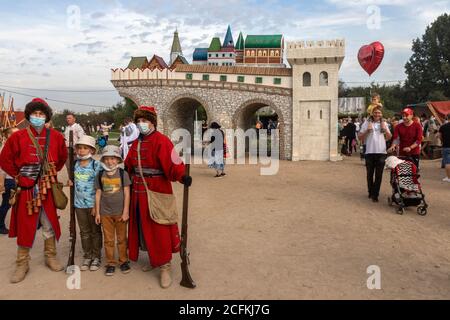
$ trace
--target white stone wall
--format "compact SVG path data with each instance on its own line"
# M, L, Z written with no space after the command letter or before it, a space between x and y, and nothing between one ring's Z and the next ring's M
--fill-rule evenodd
M186 80L186 74L189 73L193 75L192 80L203 80L203 75L208 73L201 73L183 72L171 71L167 69L161 70L155 69L152 71L148 69L141 70L141 69L132 70L128 69L123 70L121 69L112 70L112 80L135 80L158 79L171 79ZM240 74L223 74L227 76L227 82L238 83L238 76L244 76L244 82L242 83L257 85L256 81L256 77L261 77L263 82L258 85L272 86L284 88L292 88L292 78L284 76L264 76ZM220 78L221 74L215 73L209 73L209 81L215 81L220 82ZM274 84L274 78L281 78L281 84L277 85Z
M338 92L339 69L345 55L345 45L343 41L321 41L317 42L306 42L287 43L287 58L293 69L292 83L293 87L293 117L292 160L339 160L337 149ZM304 87L302 75L308 71L311 75L311 86ZM321 86L319 76L321 72L326 72L328 76L328 85Z

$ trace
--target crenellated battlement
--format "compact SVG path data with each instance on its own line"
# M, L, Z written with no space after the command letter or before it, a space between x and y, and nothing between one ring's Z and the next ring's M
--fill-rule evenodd
M286 56L291 66L296 64L315 63L336 63L341 64L345 56L345 39L337 40L302 41L287 42Z
M293 50L294 49L307 49L328 48L345 48L345 40L343 39L337 39L333 40L329 40L307 41L298 41L288 42L287 45L287 49Z

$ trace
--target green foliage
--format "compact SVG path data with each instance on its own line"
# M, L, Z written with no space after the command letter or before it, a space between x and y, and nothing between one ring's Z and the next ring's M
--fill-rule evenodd
M408 91L408 100L411 102L417 101L438 100L450 100L450 15L444 14L436 19L431 25L427 27L425 33L421 39L415 39L412 46L413 54L405 66L406 73L408 77L405 85Z
M74 113L78 123L85 128L89 126L94 126L95 129L96 126L106 122L109 124L114 123L114 128L118 129L124 122L125 118L133 118L134 112L137 108L136 104L131 100L126 97L123 102L118 103L114 106L106 111L100 112L96 112L92 111L86 114L77 113L66 109L61 113L55 114L52 119L53 124L55 128L60 128L67 125L66 120L66 116L70 113Z
M404 92L404 87L400 83L393 85L381 85L373 83L368 87L359 86L355 87L347 87L344 82L340 81L339 86L339 97L365 97L366 101L369 102L371 101L371 94L377 92L381 97L381 101L384 107L384 113L392 111L393 112L398 112L406 106L406 102Z

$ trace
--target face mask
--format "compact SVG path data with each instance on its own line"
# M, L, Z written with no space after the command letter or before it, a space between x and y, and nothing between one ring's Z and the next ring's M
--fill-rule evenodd
M116 170L118 167L118 165L116 165L113 167L109 167L104 163L102 162L101 164L104 170L108 172L110 172Z
M46 119L47 118L43 118L32 116L30 116L30 121L31 125L35 128L42 128L44 126Z
M140 121L137 125L139 130L141 134L146 135L150 134L155 129L150 129L149 127L149 123L141 122Z
M77 156L78 159L83 160L87 160L91 158L92 158L92 154L89 154L85 156Z

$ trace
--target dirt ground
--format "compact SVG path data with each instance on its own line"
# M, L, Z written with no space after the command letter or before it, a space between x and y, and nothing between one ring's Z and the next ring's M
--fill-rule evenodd
M194 290L180 287L180 255L174 255L173 264L174 284L167 290L159 288L158 269L145 273L140 269L149 259L142 252L138 263L132 263L132 273L125 275L118 272L112 277L105 277L102 271L81 273L81 290L69 290L66 286L67 274L50 272L44 265L42 237L39 232L32 252L31 269L25 281L14 285L8 282L13 269L16 250L16 240L0 236L0 283L2 287L0 299L450 299L450 184L441 181L444 173L438 161L423 161L421 181L430 206L428 215L424 217L417 215L415 209L409 208L402 217L386 204L390 189L387 170L385 173L379 203L373 203L367 199L364 164L356 156L339 162L281 162L279 173L273 176L260 176L258 165L230 165L226 168L228 175L221 179L213 178L213 172L205 166L196 165L191 169L194 182L190 192L189 247L191 254L191 273L198 286ZM67 209L61 216L63 235L58 245L60 261L66 262L69 249L69 217ZM368 290L366 283L368 276L366 270L372 264L381 268L381 290ZM176 184L175 189L181 209L182 185ZM76 256L78 263L81 258L81 246L78 238Z

